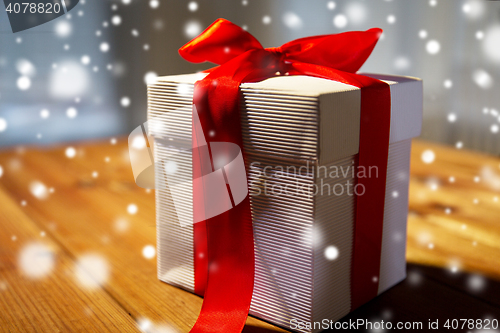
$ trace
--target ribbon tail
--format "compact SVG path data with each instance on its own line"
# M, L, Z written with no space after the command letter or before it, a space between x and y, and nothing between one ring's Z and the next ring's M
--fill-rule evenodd
M247 196L240 202L233 198L232 203L238 202L235 206L221 214L194 225L195 243L206 232L206 247L207 255L200 259L197 255L197 249L195 244L195 264L199 263L195 271L195 290L199 293L204 293L204 299L201 311L195 324L190 332L195 333L223 332L230 333L240 333L244 327L252 299L254 278L254 252L253 231L249 197ZM218 75L210 75L195 85L194 103L196 107L204 134L208 141L234 143L243 149L239 108L239 83L228 76L222 77ZM195 198L200 198L199 193L206 195L216 195L208 190L197 188L197 183L193 183L194 200L193 205L195 211L204 205ZM196 160L199 155L193 154L193 166L198 165L202 162ZM208 268L208 275L197 270ZM206 248L202 241L198 249ZM229 183L226 190L231 194ZM212 164L217 163L212 159Z

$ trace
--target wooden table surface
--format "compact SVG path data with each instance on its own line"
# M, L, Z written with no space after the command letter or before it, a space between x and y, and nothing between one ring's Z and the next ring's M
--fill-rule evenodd
M144 247L156 244L154 192L142 189L135 185L129 163L125 138L119 138L114 145L110 140L72 144L77 155L69 159L65 153L68 145L48 148L22 147L0 152L0 205L0 331L55 332L188 332L196 319L202 303L201 298L157 280L155 258L146 258L143 254ZM344 320L351 318L421 321L427 323L428 319L465 318L500 318L500 158L415 140L412 153L410 197L410 213L408 221L408 279L349 315ZM284 330L250 317L243 332L270 332ZM423 152L429 149L435 154L435 160L427 165L421 158ZM129 214L128 209L132 203L138 208L136 214Z

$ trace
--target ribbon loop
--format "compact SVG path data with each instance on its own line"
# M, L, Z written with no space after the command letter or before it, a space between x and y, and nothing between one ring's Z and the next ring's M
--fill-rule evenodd
M194 63L209 62L221 65L242 54L250 50L263 48L259 41L249 33L238 26L224 19L218 19L213 23L198 36L179 49L180 55L186 60Z
M298 39L284 44L281 47L286 56L286 60L303 62L332 68L342 71L352 73L357 72L369 57L383 31L378 28L373 28L366 31L353 31L330 35L315 36Z

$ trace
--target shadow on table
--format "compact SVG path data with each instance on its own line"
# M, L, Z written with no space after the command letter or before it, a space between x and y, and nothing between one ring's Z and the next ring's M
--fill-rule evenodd
M334 330L342 332L452 332L479 332L481 328L473 329L466 327L462 329L460 319L496 319L500 322L500 281L490 279L478 274L464 273L459 271L454 273L447 269L412 264L408 264L407 269L408 276L405 280L339 320L340 323L352 323L362 319L366 325L358 327L350 325L349 329ZM264 333L273 332L273 330L250 326L245 326L244 333ZM457 319L459 324L458 329L445 329L444 324L449 320ZM374 326L383 320L387 325L388 321L393 325L392 329L380 329ZM428 324L437 322L438 329L430 329ZM406 324L408 328L396 329L398 323ZM494 329L488 332L499 332Z
M273 333L277 332L276 330L265 328L254 326L249 325L245 325L244 330L243 328L242 333L269 333L273 332Z

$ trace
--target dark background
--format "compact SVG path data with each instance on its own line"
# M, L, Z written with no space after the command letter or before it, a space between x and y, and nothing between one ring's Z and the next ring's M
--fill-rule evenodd
M4 7L0 4L0 145L43 144L125 135L146 119L146 92L145 77L147 73L162 75L186 73L208 68L208 64L195 65L182 60L176 50L218 18L223 17L245 27L260 40L265 47L278 46L292 39L317 34L336 33L349 30L363 30L373 27L384 28L384 36L361 71L416 76L424 79L424 125L422 138L495 154L500 154L500 93L500 3L496 1L470 0L339 0L335 1L315 0L209 0L192 1L138 0L80 0L79 4L67 14L43 25L16 34L12 33ZM77 117L69 118L66 111L71 108L70 115L77 109ZM431 53L435 42L439 43L439 52ZM101 52L102 43L108 43L108 52ZM41 110L49 110L49 117L41 117Z

